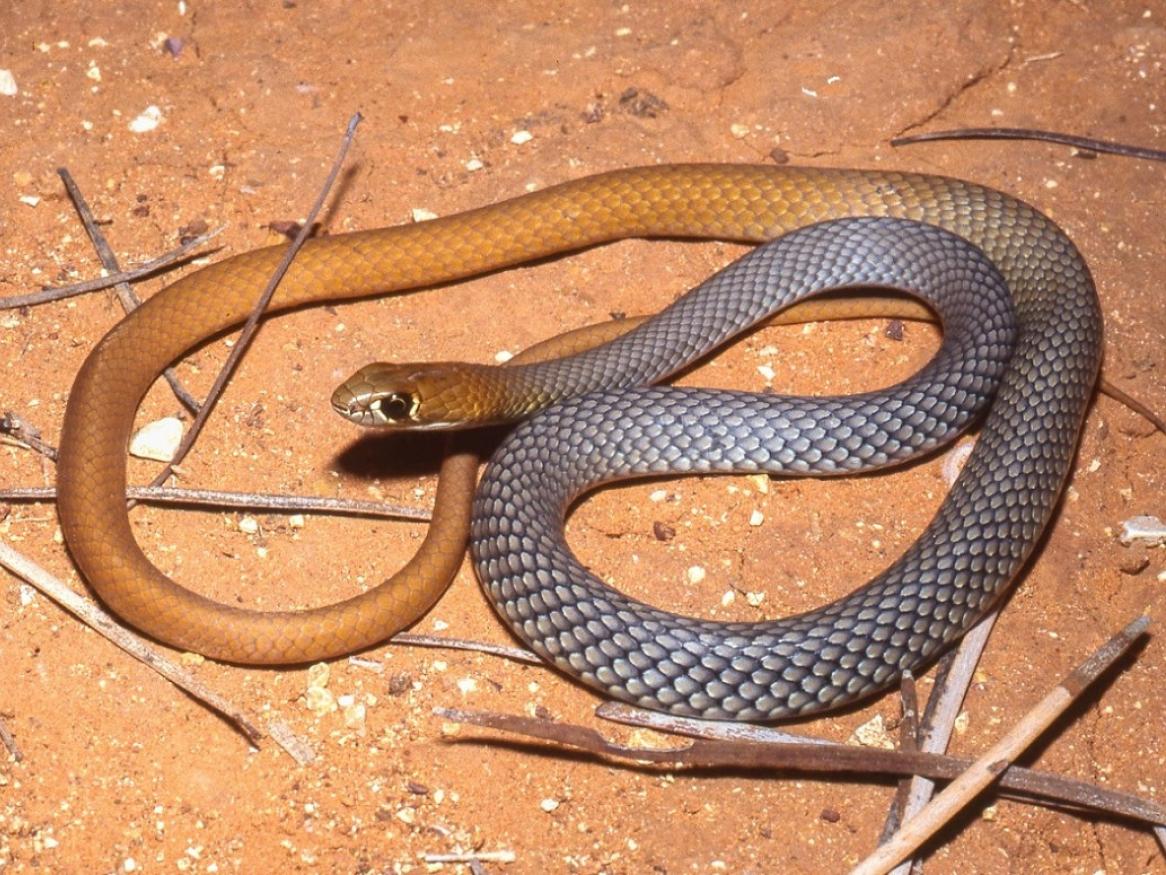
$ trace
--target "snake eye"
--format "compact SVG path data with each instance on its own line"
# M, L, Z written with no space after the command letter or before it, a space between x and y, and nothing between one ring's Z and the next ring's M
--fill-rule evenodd
M393 422L400 422L410 419L416 405L414 397L408 393L390 393L377 402L377 408L386 421Z

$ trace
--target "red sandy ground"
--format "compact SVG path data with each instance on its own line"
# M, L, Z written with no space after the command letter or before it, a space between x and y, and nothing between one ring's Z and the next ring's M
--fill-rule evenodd
M890 149L894 134L959 125L1040 125L1164 147L1166 7L1159 2L664 3L500 4L286 2L85 4L6 3L0 13L0 67L12 72L20 93L0 98L0 295L95 275L100 269L53 172L66 164L86 191L125 265L169 248L192 223L227 224L223 255L274 242L268 223L302 217L354 110L365 113L341 199L325 219L330 232L408 221L413 207L446 214L559 181L624 165L691 160L765 163L776 146L797 163L913 169L957 175L1012 191L1052 214L1087 255L1104 303L1108 376L1166 411L1161 218L1166 202L1162 165L1107 157L1089 162L1046 144L970 143ZM426 871L421 853L513 849L517 861L487 869L516 872L841 872L871 851L893 789L888 784L729 772L669 774L468 741L487 735L465 728L452 744L431 709L441 705L524 712L591 724L596 697L550 671L457 652L384 647L368 654L380 671L336 661L328 689L366 704L363 726L305 708L306 671L251 670L204 663L196 674L252 711L286 720L317 749L317 760L301 768L272 743L252 751L230 727L59 610L3 578L0 713L25 756L0 763L0 870L78 872ZM659 307L743 250L733 245L631 241L429 292L299 313L267 324L188 466L187 484L429 502L436 451L364 439L355 470L344 453L363 436L327 409L332 385L369 358L489 360L566 328ZM943 492L938 459L892 475L833 482L774 482L764 494L750 479L687 480L609 490L585 502L571 520L571 540L585 560L645 599L712 617L775 616L835 597L891 561L922 528ZM1119 545L1119 522L1138 513L1163 513L1166 442L1137 417L1103 397L1090 412L1071 489L1039 559L1015 590L980 669L954 750L978 753L1110 632L1144 609L1162 618L1164 552ZM241 534L236 513L136 509L137 535L163 569L216 598L268 607L318 604L384 576L416 548L421 526L309 517L302 530L261 514L259 535ZM931 846L931 872L1165 872L1162 855L1146 831L986 798ZM1163 642L1159 633L1030 756L1040 767L1164 801ZM917 367L935 347L935 331L911 323L897 343L874 321L767 330L725 352L686 382L760 389L769 363L778 391L851 391L885 384ZM55 441L74 370L120 313L105 293L0 317L0 407L18 411ZM0 507L0 537L80 588L47 504ZM506 641L467 567L418 631ZM0 446L0 485L52 484L52 467L28 451ZM894 724L898 702L889 696L805 728L842 741L876 714ZM201 349L179 371L200 392L226 351L221 340ZM152 104L164 117L156 131L133 134L127 124ZM142 422L175 411L175 401L159 390L146 401ZM764 591L759 609L722 595ZM677 529L670 542L652 537L656 521ZM684 583L690 565L708 569L702 584ZM177 58L159 47L166 35L182 41ZM131 477L147 480L155 466L135 461Z

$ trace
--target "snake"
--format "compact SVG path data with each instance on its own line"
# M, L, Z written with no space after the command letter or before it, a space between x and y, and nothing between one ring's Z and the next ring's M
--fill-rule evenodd
M620 169L581 178L437 220L311 239L296 258L271 302L274 310L435 285L626 237L710 238L760 243L806 225L844 217L889 216L928 222L970 241L994 263L1012 291L1018 326L1017 344L984 429L1018 427L1020 438L998 441L994 456L976 451L945 505L971 515L943 512L916 544L923 563L937 561L936 546L954 541L964 526L972 567L995 561L998 544L1012 550L1006 564L1013 576L1046 527L1066 477L1101 356L1101 315L1087 266L1065 233L1036 209L1002 192L950 177L874 170L720 164L674 164ZM99 598L125 621L164 642L221 660L249 664L288 664L337 656L374 645L425 614L462 563L469 521L443 509L471 500L476 465L473 454L452 453L443 461L432 523L418 555L382 584L340 603L298 611L252 611L215 602L178 584L154 567L135 542L125 503L127 445L136 407L164 367L201 342L244 320L283 250L271 246L233 256L180 278L115 326L92 350L73 381L62 427L58 473L58 510L63 536L82 575ZM896 615L908 618L920 595L886 594ZM972 611L954 611L939 625L956 630ZM816 653L847 661L826 637ZM821 663L795 657L811 679ZM843 616L858 633L867 619ZM1024 458L999 460L1010 447ZM963 581L963 567L945 570Z

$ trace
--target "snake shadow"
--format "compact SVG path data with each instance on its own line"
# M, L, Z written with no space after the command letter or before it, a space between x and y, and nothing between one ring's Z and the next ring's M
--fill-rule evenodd
M487 460L508 431L507 427L500 426L450 434L437 434L429 432L389 432L367 431L337 452L333 460L340 471L360 479L421 477L438 474L450 441L456 441L459 448L471 449Z

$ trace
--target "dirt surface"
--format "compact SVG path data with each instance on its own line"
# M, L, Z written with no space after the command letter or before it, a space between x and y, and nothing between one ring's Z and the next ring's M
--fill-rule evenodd
M559 10L545 3L190 3L5 3L0 11L0 67L10 72L18 93L0 96L0 295L96 276L100 268L54 172L64 164L83 187L124 265L172 248L186 228L226 225L218 257L278 241L268 224L304 216L353 111L365 114L346 180L324 222L328 233L406 222L415 208L445 215L570 178L628 165L676 161L791 162L907 169L954 174L1015 193L1053 215L1084 252L1098 283L1106 320L1106 374L1159 411L1166 411L1162 165L1110 157L1087 161L1063 147L1002 142L889 148L899 133L963 125L1034 125L1166 147L1166 6L1159 2L597 3ZM318 754L302 767L271 742L255 751L228 725L8 575L0 621L0 716L24 756L0 761L0 870L78 872L430 871L421 854L513 850L516 859L487 872L843 872L872 849L894 789L890 784L736 772L671 774L476 742L490 734L442 726L437 705L540 714L634 737L592 718L596 697L553 672L476 654L391 647L333 663L327 690L349 707L321 714L306 707L308 672L195 664L198 677L260 717L284 719ZM327 408L333 384L370 358L494 360L562 329L661 306L744 250L733 244L630 241L424 293L304 311L267 324L190 461L183 484L429 503L438 455L427 443L368 439ZM836 597L889 563L921 530L943 495L938 458L891 475L832 482L693 479L606 490L578 508L569 530L582 559L644 599L709 617L774 617ZM1165 516L1166 439L1105 397L1090 412L1070 490L1041 554L1015 589L980 668L953 749L979 753L1085 655L1141 610L1163 619L1166 554L1117 542L1121 521L1143 512ZM134 527L153 560L186 584L223 600L263 607L315 605L378 581L416 549L420 525L308 517L302 528L260 513L257 533L240 531L240 513L136 509ZM987 798L929 847L931 872L1165 872L1162 854L1147 831ZM798 392L872 389L912 372L936 347L934 329L909 323L900 342L875 320L763 330L685 378L686 383ZM1028 758L1042 768L1166 801L1166 653L1159 633ZM120 312L106 292L0 316L0 408L17 411L55 442L75 369ZM0 538L81 589L48 504L0 504ZM508 642L467 567L417 631ZM799 727L841 741L875 717L896 724L896 696ZM0 486L52 484L52 465L27 450L0 444ZM178 372L201 393L227 350L221 339L197 351ZM141 412L143 423L177 410L173 397L155 389ZM152 105L161 121L147 132L130 127ZM134 461L131 479L147 481L157 466ZM657 522L676 529L671 540L653 537ZM686 583L690 566L706 569L702 583Z

